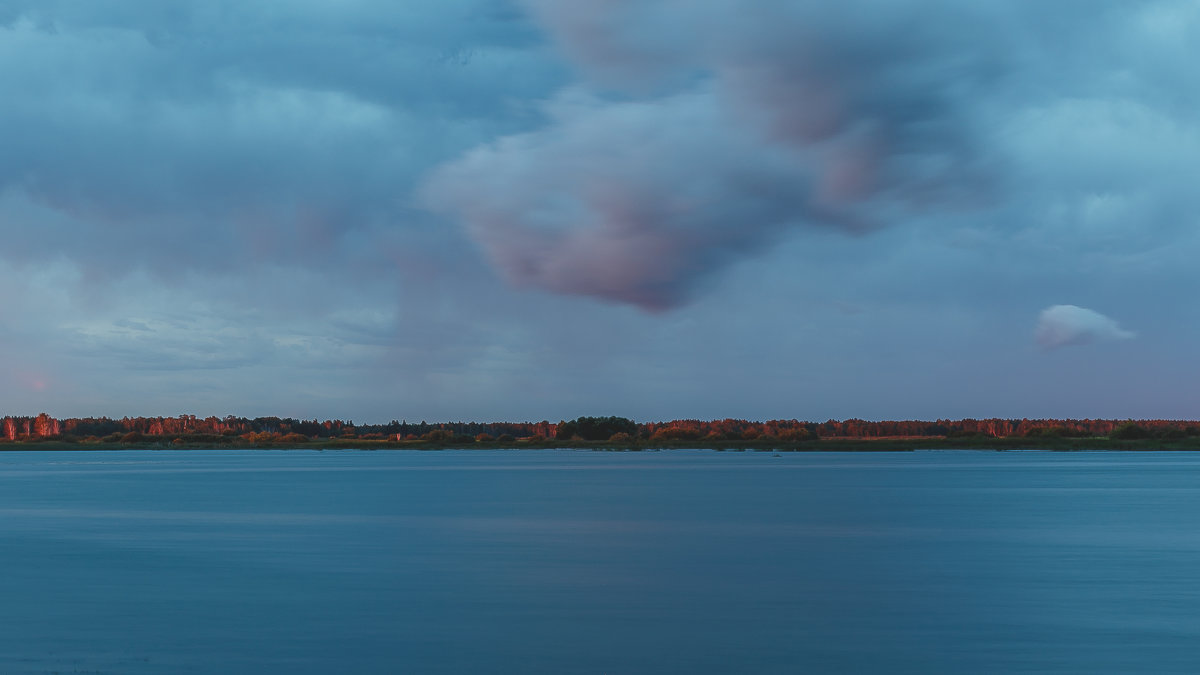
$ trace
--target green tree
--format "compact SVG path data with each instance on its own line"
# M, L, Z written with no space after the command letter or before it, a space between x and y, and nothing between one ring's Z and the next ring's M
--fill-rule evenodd
M626 418L609 416L611 417L581 417L568 422L560 422L556 431L556 438L563 440L568 440L575 436L592 441L606 440L619 433L625 433L632 437L637 435L637 424Z
M1141 439L1149 437L1149 431L1140 425L1132 422L1128 422L1115 428L1110 434L1110 438L1127 440L1130 439Z

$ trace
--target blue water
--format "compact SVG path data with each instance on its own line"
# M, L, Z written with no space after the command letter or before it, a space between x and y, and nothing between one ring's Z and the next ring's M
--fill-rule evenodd
M0 452L0 673L1200 673L1200 453L938 453L800 454L691 452L627 453L565 451L325 452L299 451Z

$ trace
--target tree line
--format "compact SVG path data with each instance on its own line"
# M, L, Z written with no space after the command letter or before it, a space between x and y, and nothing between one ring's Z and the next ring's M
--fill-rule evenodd
M346 439L450 442L510 441L516 439L602 441L727 441L773 439L788 442L835 438L864 439L959 437L1168 438L1200 437L1200 422L1185 420L1052 419L990 419L875 421L853 419L819 422L791 420L752 421L741 419L702 420L694 419L639 423L624 417L580 417L570 421L510 422L413 422L393 420L385 424L356 424L352 421L261 417L254 418L181 415L177 417L56 418L44 413L34 416L5 416L0 423L0 432L9 441L56 439L126 442L165 437L216 441L235 438L252 440L288 438L294 440Z

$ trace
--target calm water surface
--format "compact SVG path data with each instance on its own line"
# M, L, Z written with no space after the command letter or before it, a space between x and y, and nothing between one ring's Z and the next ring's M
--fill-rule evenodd
M567 451L325 452L304 451L2 452L0 461L0 673L1191 673L1200 672L1200 453L938 453L799 454L691 452L615 453Z

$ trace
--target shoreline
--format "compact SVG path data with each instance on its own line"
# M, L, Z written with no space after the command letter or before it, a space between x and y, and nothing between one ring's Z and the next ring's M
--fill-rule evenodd
M476 451L537 450L589 450L601 452L645 452L680 450L708 450L716 452L834 452L1011 451L1074 452L1101 451L1200 451L1200 438L1160 439L1063 438L934 438L915 439L832 439L795 442L768 441L670 442L640 442L566 441L551 439L533 441L457 443L447 442L346 439L325 439L303 443L247 442L240 439L231 443L193 442L180 439L123 443L41 440L0 442L0 452L25 452L158 450L398 450L421 451L457 450Z

